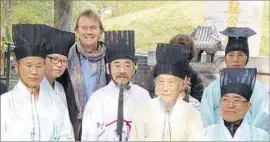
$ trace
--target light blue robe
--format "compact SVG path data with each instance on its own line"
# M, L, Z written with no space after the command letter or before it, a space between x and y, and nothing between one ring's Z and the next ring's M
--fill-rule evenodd
M269 141L269 134L265 131L261 129L248 125L249 124L244 121L242 123L236 131L234 135L234 137L232 137L229 131L224 124L224 122L219 124L212 125L204 129L196 135L194 140L197 141Z
M269 103L269 95L261 83L257 80L256 81L254 88L253 93L250 100L251 104L251 108L247 113L245 117L250 125L260 128L266 131L270 132L270 128ZM204 128L214 124L217 124L223 121L220 111L220 102L221 98L220 87L220 77L217 78L217 79L210 84L209 85L204 91L200 107L201 117L203 122Z
M67 104L66 95L63 87L62 84L56 81L54 83L54 89L49 82L46 77L44 77L41 83L42 86L46 87L46 90L51 92L51 93L56 95L59 96L67 108Z

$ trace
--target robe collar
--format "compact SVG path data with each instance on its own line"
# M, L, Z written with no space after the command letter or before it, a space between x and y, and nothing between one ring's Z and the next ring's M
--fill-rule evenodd
M15 87L14 88L15 92L16 91L22 92L19 94L24 95L26 95L24 96L29 95L30 95L30 91L29 90L24 83L20 80L19 81Z
M243 119L239 121L241 122L238 124L233 124L235 125L231 126L232 125L224 120L224 124L225 126L229 131L232 137L234 137L235 134L237 130L241 125L243 121Z
M108 85L109 88L115 91L119 91L119 87L115 84L115 82L111 80ZM129 83L130 87L132 87L128 90L129 92L132 88L133 85L130 81Z

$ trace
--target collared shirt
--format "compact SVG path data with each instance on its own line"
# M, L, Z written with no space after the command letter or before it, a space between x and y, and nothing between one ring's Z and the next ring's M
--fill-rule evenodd
M86 100L87 102L88 100L96 87L97 79L97 63L91 62L87 58L80 54L80 62L82 66L81 65L82 69L82 73L83 73L85 88ZM90 66L91 64L91 68Z

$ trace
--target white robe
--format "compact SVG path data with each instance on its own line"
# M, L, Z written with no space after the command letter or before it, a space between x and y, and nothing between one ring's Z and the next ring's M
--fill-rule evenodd
M246 124L245 119L236 131L234 135L234 137L232 137L229 131L224 124L224 123L212 125L204 129L196 135L196 136L195 140L198 141L270 141L269 136L267 132L261 129L251 126L247 123Z
M158 97L151 100L137 111L134 116L130 137L129 141L180 141L194 140L193 139L196 133L202 130L202 123L199 111L195 107L190 104L185 102L181 99L178 99L176 103L171 111L170 118L165 118L166 114L165 112L164 105L160 97ZM170 129L169 125L168 121L170 121Z
M1 141L32 141L32 135L34 132L37 136L35 140L48 141L74 141L74 135L72 125L71 125L67 109L64 105L61 100L57 95L49 93L42 84L40 87L39 97L35 104L33 95L31 95L29 91L23 83L20 80L17 85L10 91L2 95L1 96ZM32 98L32 103L30 102Z
M84 112L82 124L82 134L81 141L119 141L117 134L116 136L117 120L118 107L119 89L115 85L112 80L108 85L100 89L93 93L86 106ZM124 92L123 110L124 120L122 136L122 142L128 139L129 134L133 116L136 110L144 103L151 99L150 98L149 92L135 84L130 83L131 88Z
M44 84L44 88L45 86L47 90L50 91L55 94L59 96L67 108L67 103L65 91L61 83L60 83L56 81L55 80L54 87L53 89L46 77L44 77L41 83L43 86Z

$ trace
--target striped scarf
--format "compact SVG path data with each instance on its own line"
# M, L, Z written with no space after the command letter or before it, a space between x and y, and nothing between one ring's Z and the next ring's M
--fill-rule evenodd
M79 58L80 54L88 58L89 62L96 62L97 64L97 82L96 87L94 91L106 85L104 82L106 83L105 60L104 62L105 53L106 47L105 49L104 43L100 42L99 43L98 51L95 53L88 53L84 52L82 47L80 43L80 41L77 41L71 48L68 57L68 64L67 68L69 72L72 85L74 92L76 104L79 111L79 113L77 117L78 119L82 119L84 108L87 102L86 101L86 97L84 83L84 79L80 62Z

